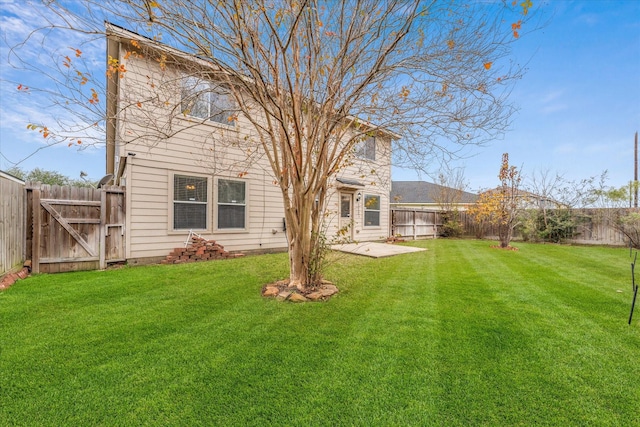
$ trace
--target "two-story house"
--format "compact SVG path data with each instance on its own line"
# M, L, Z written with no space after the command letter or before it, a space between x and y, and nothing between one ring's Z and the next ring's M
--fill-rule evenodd
M230 251L252 251L261 252L287 250L282 195L271 166L261 150L248 150L241 142L250 139L255 133L252 123L234 112L232 98L218 82L196 77L184 71L213 66L208 62L114 25L107 24L107 58L110 77L107 84L107 173L113 174L115 184L126 186L126 257L131 263L154 262L165 256L174 248L183 246L191 232L216 241ZM348 238L358 241L382 240L388 237L392 134L376 130L354 149L354 159L334 177L329 178L330 197L325 218L328 239L346 225Z

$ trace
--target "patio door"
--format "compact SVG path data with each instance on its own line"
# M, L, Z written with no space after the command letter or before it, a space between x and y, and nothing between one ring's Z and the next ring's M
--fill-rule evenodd
M340 192L340 210L339 227L341 230L346 227L348 227L346 236L351 240L354 238L353 233L354 226L353 199L353 193Z

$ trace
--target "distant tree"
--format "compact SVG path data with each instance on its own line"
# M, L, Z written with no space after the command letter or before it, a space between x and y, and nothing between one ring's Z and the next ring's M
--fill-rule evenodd
M519 188L522 180L520 171L514 166L509 164L509 158L508 153L504 153L502 157L502 163L498 177L501 184L497 188L481 193L477 202L469 211L470 215L479 223L488 222L498 227L498 236L500 241L500 245L503 249L508 247L513 236L514 229L518 225L519 215L526 202Z
M487 226L497 224L497 212L499 211L500 201L500 194L493 190L489 190L480 193L478 198L474 204L468 209L467 213L472 217L476 224L476 238L482 238L485 236Z
M6 172L13 176L14 176L24 181L26 181L26 177L27 173L22 169L16 166L14 166L6 170Z
M36 168L30 171L26 171L19 167L15 167L15 166L7 170L8 173L26 182L38 182L43 184L52 185L84 187L95 187L95 183L85 180L72 179L58 172L46 170L40 168Z
M524 187L531 196L530 200L537 202L531 204L521 213L520 228L524 240L559 242L573 236L578 225L573 209L589 192L585 191L593 178L576 182L566 180L562 174L554 173L547 169L533 173Z
M520 171L514 166L509 164L509 158L508 153L504 153L502 157L502 165L498 176L500 180L501 184L498 190L500 194L498 216L499 220L498 224L500 244L502 248L508 247L513 236L513 232L518 222L518 215L523 206L523 199L519 188L522 180Z
M442 233L444 237L459 237L463 231L463 227L460 221L460 215L459 208L463 194L467 190L468 184L464 175L464 169L456 169L452 170L447 170L439 173L437 183L438 185L431 196L438 206L441 212L443 227Z
M633 184L622 186L618 188L612 187L597 188L592 190L590 193L591 194L593 203L596 207L618 209L620 208L631 207L632 199L634 192Z
M637 249L640 249L640 212L635 210L627 213L628 214L621 215L617 218L614 227L628 238L631 246Z
M625 235L629 239L630 245L640 250L640 211L636 208L632 208L634 195L638 187L638 181L632 181L628 185L617 188L613 187L608 187L595 189L592 193L596 204L603 207L600 211L604 213L600 219L613 224L614 229Z

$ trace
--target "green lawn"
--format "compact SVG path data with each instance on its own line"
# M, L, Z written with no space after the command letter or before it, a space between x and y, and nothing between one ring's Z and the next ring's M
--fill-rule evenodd
M379 425L506 426L523 425L640 425L640 309L630 327L627 323L631 299L629 251L621 249L520 244L517 252L492 249L487 241L440 240L411 243L430 250L379 260L340 254L326 274L342 291L329 302L295 304L261 298L261 285L287 276L287 254L268 255L196 264L126 268L120 270L33 276L0 293L0 425L103 426L171 425L242 426L291 425Z

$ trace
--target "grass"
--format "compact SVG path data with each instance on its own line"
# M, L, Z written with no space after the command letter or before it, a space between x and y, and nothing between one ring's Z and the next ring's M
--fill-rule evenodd
M631 294L628 251L621 249L520 244L517 252L492 249L488 241L440 240L411 243L429 251L376 260L357 256L340 256L330 267L326 276L338 284L342 292L326 303L290 304L260 298L261 285L287 276L287 254L268 255L197 264L139 267L102 272L84 272L30 277L0 294L0 425L180 425L253 426L278 425L444 425L448 426L489 425L640 425L640 311L631 326L627 325Z

